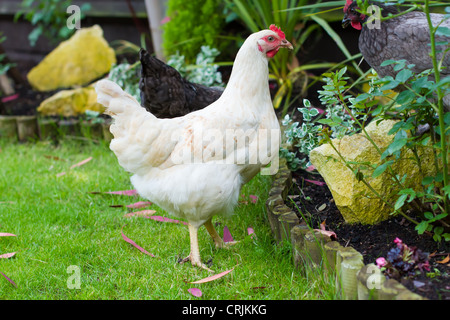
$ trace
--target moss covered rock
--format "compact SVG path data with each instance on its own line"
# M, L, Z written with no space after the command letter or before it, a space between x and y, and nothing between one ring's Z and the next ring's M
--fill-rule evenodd
M373 224L389 218L392 208L379 198L362 182L357 180L354 172L346 166L339 155L330 144L325 144L311 151L310 160L325 180L332 194L336 204L346 222L350 223ZM377 178L372 178L374 168L370 165L381 165L380 154L364 134L356 134L339 139L333 139L333 144L345 160L350 163L356 169L355 163L370 163L359 173L363 174L370 186L380 195L394 203L398 196L399 188L393 181L387 170ZM403 148L400 159L395 161L391 167L395 174L402 177L406 174L405 187L420 190L423 177L420 172L411 150ZM366 131L383 153L395 137L388 133L396 122L392 120L386 120L378 124L374 121L366 127ZM435 175L433 153L423 148L418 150L418 154L421 160L424 176L431 176Z
M103 105L97 103L97 95L93 86L88 86L88 87L69 90L63 90L48 98L41 103L37 110L41 115L48 116L63 116L67 117L80 115L85 113L86 110L101 112L105 111Z
M103 31L97 24L95 26L78 30L69 40L62 42L35 67L27 75L29 81L32 87L40 91L49 91L61 88L69 88L75 86L82 86L87 84L107 73L116 62L116 59L114 51L103 37Z

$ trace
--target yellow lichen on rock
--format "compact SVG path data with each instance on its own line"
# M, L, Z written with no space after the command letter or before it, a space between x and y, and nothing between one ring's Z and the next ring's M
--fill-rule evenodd
M41 103L37 110L42 116L66 116L64 117L77 116L83 114L88 110L96 111L102 113L104 109L103 105L97 103L97 95L93 86L88 86L88 87L69 90L63 90L48 98Z
M70 88L76 86L82 86L87 84L107 73L116 62L116 59L114 51L103 37L103 31L97 24L95 26L78 30L71 38L66 41L62 42L51 52L35 67L27 75L29 81L33 88L40 91L49 91L61 88Z
M324 144L310 152L310 161L314 165L326 182L332 194L338 208L347 223L373 224L388 219L393 208L389 206L372 192L367 185L357 179L355 173L346 166L334 148L329 144ZM380 195L392 203L397 199L400 188L393 182L392 177L387 171L375 178L372 177L374 169L381 164L380 154L364 134L357 134L350 136L346 136L341 139L332 140L333 145L344 159L349 163L353 169L359 168L369 185ZM415 190L420 190L423 176L420 174L418 164L413 160L414 156L409 149L403 148L399 159L395 160L391 167L393 171L398 177L402 177L406 174L406 179L404 183L405 188L411 188ZM396 122L392 120L386 120L377 124L375 120L366 127L367 133L383 153L395 137L388 133ZM418 148L418 155L421 160L422 169L424 176L433 176L435 172L433 154L425 148Z

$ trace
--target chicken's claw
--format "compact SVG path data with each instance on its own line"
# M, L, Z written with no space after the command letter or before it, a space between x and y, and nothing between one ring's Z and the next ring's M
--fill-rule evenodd
M190 254L190 255L183 259L179 261L180 264L183 263L190 261L192 265L208 271L209 272L214 273L214 271L207 267L205 264L201 263L200 258L199 256L198 258L194 257Z

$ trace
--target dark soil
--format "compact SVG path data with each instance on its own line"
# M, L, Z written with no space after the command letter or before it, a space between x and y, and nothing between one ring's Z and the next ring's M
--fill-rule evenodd
M336 233L338 242L343 246L351 246L363 255L364 264L374 263L378 257L385 257L389 250L395 246L394 241L397 237L410 247L414 246L421 250L430 254L429 259L431 269L428 275L422 274L416 276L412 279L405 279L401 281L409 290L431 300L450 300L450 262L443 264L437 263L449 255L450 249L448 244L443 243L439 245L428 235L419 235L414 229L414 225L400 217L394 217L388 220L372 226L357 224L350 225L345 222L335 204L330 191L326 185L319 185L303 180L306 179L324 182L320 174L315 174L300 170L293 173L293 184L287 204L299 214L299 218L304 221L297 208L298 207L312 228L320 228L320 224L325 221L326 229Z
M6 97L2 97L2 100L7 100L1 104L0 105L0 115L37 115L37 108L41 102L55 93L56 92L39 92L32 89L26 85L15 85L15 94L11 98L13 99L10 100Z

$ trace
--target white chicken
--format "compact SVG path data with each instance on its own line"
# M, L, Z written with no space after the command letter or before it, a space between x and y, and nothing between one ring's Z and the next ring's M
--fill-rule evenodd
M278 156L280 133L279 123L274 111L268 85L268 59L274 57L280 48L293 48L281 30L272 24L269 29L257 32L248 37L237 54L229 81L225 90L218 100L201 110L190 113L184 116L170 119L159 119L141 107L135 99L125 92L116 84L108 80L102 80L96 83L97 101L106 107L106 113L115 118L110 130L114 136L110 147L117 157L120 165L126 170L132 173L131 182L141 196L147 198L172 215L187 220L190 234L190 255L184 260L212 272L201 260L198 244L198 228L204 224L217 247L224 247L224 242L215 230L211 220L214 215L231 215L238 200L242 186L249 181L265 166Z

